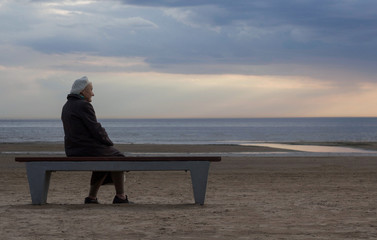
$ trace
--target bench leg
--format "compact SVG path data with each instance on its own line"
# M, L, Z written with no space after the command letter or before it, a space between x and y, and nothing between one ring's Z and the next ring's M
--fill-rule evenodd
M27 173L29 184L30 191L32 202L32 204L46 204L51 174L51 171L47 171L40 168L31 166L29 166L31 165L27 166Z
M195 202L197 204L203 205L205 200L206 191L207 183L209 168L209 162L198 162L196 166L191 169L190 170L192 183Z

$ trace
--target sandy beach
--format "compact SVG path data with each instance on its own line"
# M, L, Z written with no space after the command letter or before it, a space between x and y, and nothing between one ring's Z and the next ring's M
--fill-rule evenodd
M40 206L31 204L26 172L23 164L14 162L14 156L30 155L30 151L41 154L54 152L58 154L64 151L62 144L0 144L0 218L1 239L288 239L377 239L377 157L356 156L298 157L280 157L224 156L222 161L211 165L207 189L205 206L194 205L190 174L185 172L127 172L126 191L130 200L136 204L122 205L111 204L114 193L113 186L102 186L98 196L101 205L84 205L83 201L87 194L90 176L90 172L54 172L52 176L48 198L48 204ZM270 152L282 150L264 147L219 145L118 145L117 148L124 152L143 153L147 152L164 153ZM376 151L376 144L353 143L348 145Z

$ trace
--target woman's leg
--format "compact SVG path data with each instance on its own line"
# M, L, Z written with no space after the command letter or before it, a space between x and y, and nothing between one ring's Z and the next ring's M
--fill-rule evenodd
M111 172L111 177L115 187L116 192L116 196L120 198L121 199L126 199L126 197L124 191L124 185L125 179L124 172L122 171L113 171L115 172ZM125 157L121 152L115 149L117 152L113 154L113 156L124 157Z
M89 198L94 199L98 198L97 197L97 194L99 190L100 187L109 173L107 172L97 172L93 171L92 174L90 184Z
M115 172L111 172L111 176L115 187L116 193L117 196L122 199L125 199L124 188L124 172L122 171L117 171Z

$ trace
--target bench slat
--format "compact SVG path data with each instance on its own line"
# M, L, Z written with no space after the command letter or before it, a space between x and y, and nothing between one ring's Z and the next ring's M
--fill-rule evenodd
M204 157L196 156L189 157L181 156L157 157L135 156L129 157L16 157L14 161L21 162L55 162L53 161L59 162L63 161L67 162L74 161L135 161L139 162L144 161L204 161L217 162L221 161L221 157L214 156L208 157L209 156Z

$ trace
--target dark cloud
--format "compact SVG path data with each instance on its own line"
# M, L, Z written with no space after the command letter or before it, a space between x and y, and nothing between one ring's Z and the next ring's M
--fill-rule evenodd
M63 53L86 52L94 52L98 49L93 46L90 42L85 40L71 39L65 36L58 36L54 37L35 40L26 40L22 43L26 45L32 46L32 48L41 52L50 54L53 53Z
M87 5L63 5L59 8L71 14L50 24L43 24L43 19L40 15L36 25L27 25L31 32L45 32L39 36L25 37L14 41L45 53L88 52L104 56L142 57L154 67L167 72L170 65L199 64L202 73L205 65L222 64L262 65L267 64L308 64L327 65L336 62L338 66L345 64L351 64L353 59L359 64L363 62L377 62L377 57L374 53L377 46L377 2L373 0L354 1L338 0L309 0L305 1L293 0L237 0L233 1L223 0L121 0L122 7L111 7L116 2L108 1L97 1ZM33 12L24 14L26 19L33 19ZM20 24L13 29L23 29ZM41 0L31 2L46 2ZM6 28L11 28L7 23Z
M377 36L376 25L377 15L375 9L377 9L377 2L372 0L358 1L351 1L339 0L335 1L321 0L310 0L306 1L288 0L284 1L278 0L273 0L251 1L247 0L223 1L210 0L204 1L161 1L145 0L143 1L123 0L123 4L128 4L142 6L187 9L195 13L191 21L207 19L209 21L200 24L211 24L224 27L229 26L233 27L238 23L242 23L259 28L277 28L287 26L296 27L300 27L317 34L318 39L330 39L337 36L351 39L355 36L360 36L360 39L364 39L368 41ZM221 15L214 14L203 6L211 6L222 10Z
M196 6L212 4L218 4L222 2L221 0L219 1L214 0L212 1L192 0L188 1L182 0L172 0L174 1L168 0L161 0L157 1L149 0L121 0L123 3L132 5L143 6L148 6L169 7L179 7Z
M336 1L320 0L303 1L291 0L284 1L278 0L248 1L177 1L149 1L123 0L123 4L128 4L149 7L175 8L183 13L190 11L185 20L187 24L202 26L218 27L220 32L216 35L219 42L211 49L205 48L214 55L216 50L221 51L223 56L229 59L250 56L250 62L254 62L252 56L257 55L270 61L288 59L299 61L312 55L316 57L321 56L325 58L330 56L350 58L374 58L370 50L377 46L377 15L374 9L377 9L377 2L369 0L363 1L348 1L340 0ZM215 7L218 11L207 11ZM208 34L203 37L203 41L208 42L204 38L212 34ZM196 34L196 29L189 33ZM242 62L248 59L242 58ZM206 56L211 57L211 53Z

